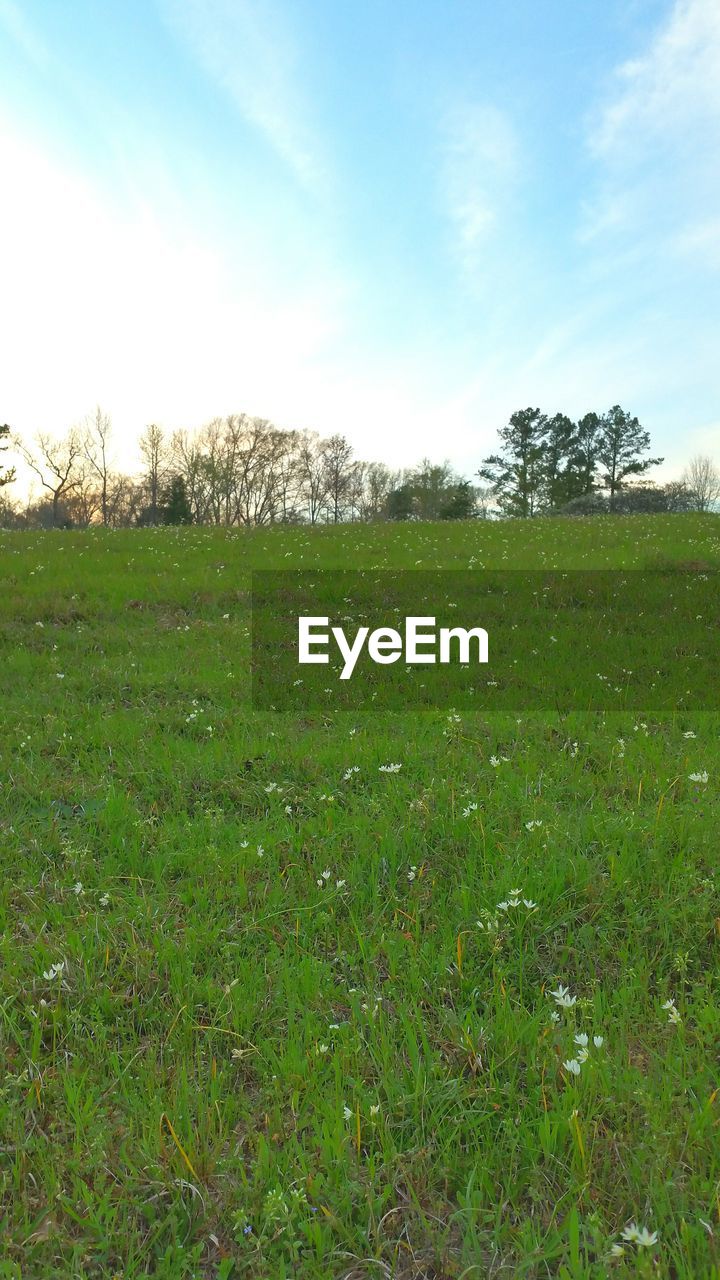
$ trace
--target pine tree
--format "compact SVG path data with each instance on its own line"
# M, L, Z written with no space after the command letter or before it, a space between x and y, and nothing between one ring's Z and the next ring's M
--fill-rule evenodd
M615 405L602 417L599 445L597 456L598 463L605 469L602 479L603 486L608 490L611 511L614 507L615 497L627 477L643 474L652 466L661 464L664 459L660 457L644 459L640 456L650 448L650 434L640 427L638 419L623 411L619 405Z
M185 482L182 476L175 476L170 483L164 508L164 523L170 525L188 525L192 523L192 512L188 501Z
M505 515L527 517L537 514L542 506L543 466L543 451L548 419L539 409L527 408L512 415L507 426L500 429L498 433L504 445L503 453L485 458L477 475L489 483L498 500L498 505Z
M440 511L440 518L444 520L450 520L469 519L476 514L475 494L471 485L467 480L460 480L455 487L450 496Z
M577 433L577 426L570 418L561 413L557 413L548 420L543 448L542 507L551 513L560 509L573 497L575 480L572 462Z
M572 478L572 491L569 495L569 500L590 494L597 488L597 467L602 435L602 420L597 413L592 411L585 414L577 423L575 440L570 463Z

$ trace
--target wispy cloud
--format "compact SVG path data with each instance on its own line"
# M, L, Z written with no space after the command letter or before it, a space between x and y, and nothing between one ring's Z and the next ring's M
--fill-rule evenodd
M676 0L665 22L656 32L642 55L618 67L609 95L591 121L588 136L589 150L598 167L598 190L586 208L581 238L588 240L629 232L647 239L647 247L662 242L665 252L696 256L705 266L718 266L717 224L720 219L720 178L716 158L720 142L720 6L716 0Z
M678 252L701 258L705 264L716 269L720 269L720 216L704 221L696 222L683 228L676 237L675 246Z
M0 25L15 43L32 62L39 66L45 66L49 58L48 51L33 29L17 3L12 0L0 0Z
M473 103L457 104L446 113L442 125L442 159L440 175L443 203L454 232L454 249L463 269L472 271L480 265L485 244L495 227L518 171L518 143L512 124L504 113L492 105Z
M666 24L657 32L644 56L624 63L617 71L615 93L599 115L591 134L591 144L596 153L602 155L616 154L623 148L636 149L654 142L663 147L681 138L685 146L702 140L694 139L686 133L693 124L720 130L720 7L716 0L676 0Z
M204 69L229 96L244 118L262 133L272 148L306 187L316 188L325 184L327 175L318 140L310 122L311 111L299 71L301 52L280 6L271 0L159 0L161 13L172 30L185 42Z

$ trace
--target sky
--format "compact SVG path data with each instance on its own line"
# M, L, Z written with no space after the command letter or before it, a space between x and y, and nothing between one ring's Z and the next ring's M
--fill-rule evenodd
M666 461L655 477L675 476L694 452L720 457L720 2L713 0L398 0L0 0L0 417L28 440L39 430L59 435L99 405L113 417L116 461L132 470L138 436L146 424L191 428L233 412L256 414L283 426L346 434L360 457L398 466L446 458L471 478L512 411L530 405L575 416L618 403L638 416Z

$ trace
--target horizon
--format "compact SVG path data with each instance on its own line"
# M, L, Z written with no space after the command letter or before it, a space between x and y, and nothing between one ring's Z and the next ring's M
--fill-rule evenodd
M720 136L720 11L708 0L592 1L581 14L566 0L549 17L524 0L503 14L486 5L400 2L389 15L376 0L360 14L341 12L327 0L159 1L100 15L84 0L63 6L0 0L0 154L10 199L0 209L4 301L0 332L6 363L0 419L29 441L39 429L58 436L100 404L114 422L117 465L127 471L144 426L156 421L170 434L240 410L286 428L346 435L358 457L407 468L426 456L472 478L513 410L529 404L574 417L618 403L639 418L665 462L651 473L659 481L677 477L692 454L720 452L719 379L712 345L720 315L720 179L707 160Z

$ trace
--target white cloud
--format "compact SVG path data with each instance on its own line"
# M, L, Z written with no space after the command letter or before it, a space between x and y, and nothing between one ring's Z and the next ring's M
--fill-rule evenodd
M230 97L244 118L261 132L275 151L306 187L313 188L325 185L328 179L319 144L310 123L311 109L301 85L298 69L300 51L276 0L159 0L161 12L171 29L185 42L204 69Z
M675 248L679 254L697 258L711 268L720 269L720 216L703 221L689 223L679 231L675 241Z
M44 67L49 59L48 51L42 42L37 36L17 3L12 0L0 0L0 26L4 27L11 38L30 60L39 66Z
M679 141L692 147L694 140L687 132L695 125L705 128L712 124L714 135L720 126L720 6L716 0L676 0L666 24L660 29L643 56L625 63L618 69L616 94L605 106L593 131L591 142L596 153L607 155L625 147L633 151L653 140L662 146Z
M443 156L440 177L443 205L454 230L454 249L462 267L471 271L480 264L484 244L493 229L517 174L518 164L518 144L514 130L508 118L493 105L465 103L456 105L445 114L442 129Z
M712 230L720 218L720 174L716 159L720 143L720 6L716 0L675 0L668 17L649 43L644 54L618 67L609 95L590 124L588 146L598 166L598 188L593 199L586 203L580 237L585 242L632 234L642 243L644 252L695 257L700 266L718 267L717 234Z

